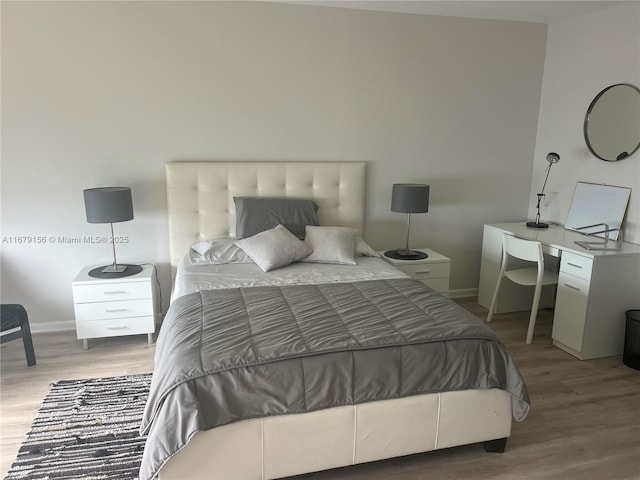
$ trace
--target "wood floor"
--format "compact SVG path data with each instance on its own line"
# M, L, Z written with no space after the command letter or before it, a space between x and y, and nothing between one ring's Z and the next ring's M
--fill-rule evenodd
M474 479L640 480L640 372L623 365L620 356L582 362L551 345L551 312L540 312L532 346L524 344L528 317L528 312L497 315L490 325L507 345L527 384L532 402L530 414L524 422L514 424L505 454L489 454L479 445L465 446L301 476L299 480ZM84 351L74 332L33 335L38 365L27 369L20 339L1 346L0 473L4 478L51 382L63 379L85 378L151 372L155 348L146 344L146 336L93 340L91 349ZM483 319L487 312L471 298L458 300L463 306Z

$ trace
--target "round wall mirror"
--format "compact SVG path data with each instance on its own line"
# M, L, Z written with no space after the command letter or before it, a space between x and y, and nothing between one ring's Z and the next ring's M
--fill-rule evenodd
M584 136L588 149L598 158L605 161L618 161L629 157L640 148L640 88L630 84L616 84L603 89L593 100L587 110L584 122Z

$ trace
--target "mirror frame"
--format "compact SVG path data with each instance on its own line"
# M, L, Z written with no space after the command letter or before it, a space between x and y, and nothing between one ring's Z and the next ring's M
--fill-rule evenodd
M591 102L584 118L583 129L583 133L586 144L590 152L599 159L608 162L616 162L631 157L640 147L640 133L639 135L637 143L631 152L628 152L628 155L621 158L609 159L603 157L595 151L589 139L588 128L590 117L595 106L603 95L614 87L625 86L630 87L636 91L640 96L640 88L632 84L626 83L620 83L618 84L610 85L598 93Z

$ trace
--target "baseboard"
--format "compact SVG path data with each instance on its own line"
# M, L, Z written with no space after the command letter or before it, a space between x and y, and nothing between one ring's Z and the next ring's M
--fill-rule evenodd
M468 289L462 289L450 290L449 293L449 298L455 298L476 297L478 296L479 288L470 288Z
M30 323L30 328L33 333L49 333L67 331L75 330L75 320L70 320L55 321L44 323Z

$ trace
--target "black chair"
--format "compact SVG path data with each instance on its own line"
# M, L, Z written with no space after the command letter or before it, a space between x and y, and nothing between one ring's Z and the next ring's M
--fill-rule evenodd
M18 304L0 304L1 320L1 326L0 331L4 332L15 329L19 327L21 329L1 336L1 344L21 337L22 338L28 365L30 367L36 365L36 359L31 334L27 313L24 307Z

